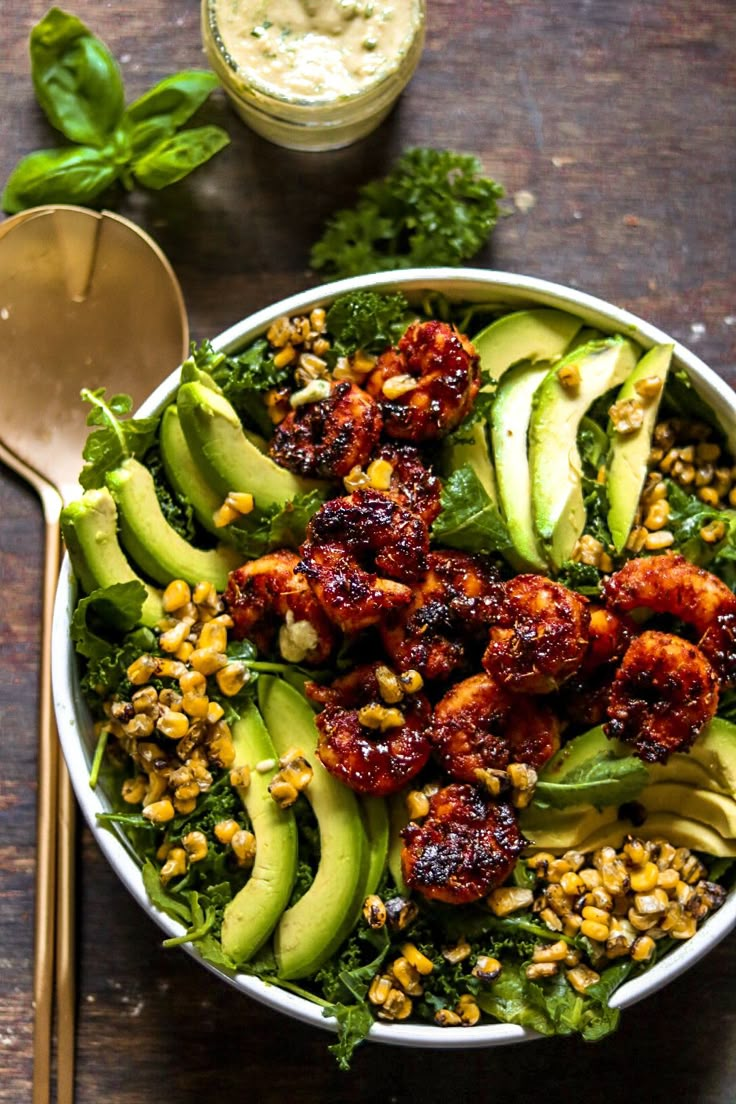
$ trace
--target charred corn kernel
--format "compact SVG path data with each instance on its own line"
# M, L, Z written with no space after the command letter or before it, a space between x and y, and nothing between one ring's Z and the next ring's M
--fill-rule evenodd
M636 938L631 946L630 953L632 959L637 962L644 962L650 959L655 949L655 941L648 935L641 935Z
M586 966L581 964L567 971L566 976L569 983L576 991L582 994L589 988L600 980L600 975Z
M657 880L656 885L668 892L673 891L676 887L679 880L679 875L677 871L672 869L661 871L657 870ZM632 882L632 888L637 888Z
M694 917L689 917L671 927L668 933L672 938L680 940L686 940L691 938L696 933L697 927L697 923Z
M299 793L307 788L311 782L313 777L313 768L303 755L299 754L294 756L289 760L280 760L281 769L280 774L283 780L289 782Z
M474 768L474 774L477 782L485 788L491 796L499 796L504 785L508 783L508 777L505 771L502 771L491 768Z
M362 467L355 465L342 480L345 488L348 493L358 490L369 485L370 481L369 477Z
M206 836L202 831L195 830L188 833L182 837L182 844L187 854L190 863L195 863L203 860L207 856L208 850L208 844Z
M408 373L402 373L389 378L384 381L382 388L382 392L385 398L389 400L395 400L416 389L418 385L418 380Z
M252 865L255 859L256 851L256 839L254 834L250 831L243 829L238 829L233 835L230 841L230 845L239 865L243 867L247 867Z
M310 325L307 316L297 316L291 319L291 339L297 344L303 344L308 340L310 333Z
M404 1020L410 1015L413 1007L411 999L403 992L399 989L392 987L378 1014L380 1018L391 1020Z
M661 499L653 504L648 511L644 519L644 526L651 531L663 529L670 517L670 508L667 499Z
M533 952L532 959L534 963L555 962L565 961L569 948L567 943L563 941L559 941L551 944L541 944L535 947Z
M507 886L494 889L486 898L486 902L491 911L498 917L502 917L531 906L533 899L533 891L522 887Z
M285 314L276 318L267 331L267 340L274 347L281 348L289 341L292 330L292 325L290 319Z
M205 606L214 609L218 606L218 598L216 589L212 583L204 579L196 584L192 593L192 600L196 606L201 607Z
M481 1017L481 1011L474 997L470 994L463 994L459 999L457 1004L455 1010L461 1021L464 1026L473 1026L477 1024Z
M404 724L405 720L403 713L397 708L387 708L377 703L371 703L360 708L358 712L358 721L367 728L384 731L394 727L399 727Z
M278 775L277 774L269 784L268 791L272 798L282 809L286 809L292 806L296 801L299 795L299 791L289 782Z
M326 310L320 307L316 307L310 312L309 319L310 328L317 333L323 333L326 328Z
M697 496L704 504L716 507L720 504L720 497L717 491L712 486L701 486L697 492ZM736 505L736 489L729 494L729 505Z
M540 918L551 931L561 932L563 929L563 923L559 916L550 908L543 908L539 914Z
M205 695L207 690L207 681L204 675L197 671L186 671L182 676L179 681L180 688L183 694L189 694L199 696Z
M224 769L229 769L235 761L235 748L229 726L222 720L211 726L207 741L207 746L210 762Z
M563 858L555 858L548 864L546 876L546 880L551 883L559 883L563 875L569 873L571 870L570 864Z
M405 693L412 694L419 692L423 687L424 681L418 670L410 669L398 675L402 687Z
M655 864L647 861L644 865L633 869L630 873L630 885L632 890L636 893L646 893L653 889L657 886L660 872Z
M239 693L245 685L249 677L249 670L242 661L230 661L216 673L216 681L220 690L225 696L232 697Z
M160 873L160 879L165 884L174 878L185 874L187 866L187 858L186 853L183 848L175 847L170 850L162 867Z
M247 788L250 784L251 776L250 767L247 765L242 765L235 768L230 771L229 779L231 786L239 788Z
M663 529L655 532L649 533L644 543L644 547L649 551L659 551L671 546L674 542L674 536L671 531Z
M707 543L717 543L725 538L726 532L726 528L724 523L718 519L714 519L700 529L700 538Z
M473 950L470 945L463 937L459 942L452 947L446 947L442 949L442 954L445 959L452 964L456 964L468 958Z
M714 475L714 469L712 464L700 464L696 470L695 481L696 487L701 488L708 485L712 482Z
M131 663L127 669L126 674L130 682L134 685L143 685L148 682L157 672L157 662L156 658L148 654L143 654Z
M167 790L167 783L165 778L161 775L151 774L148 780L148 787L142 801L143 806L148 806L156 804L163 798Z
M311 349L317 356L322 357L330 350L331 345L329 340L323 337L315 337L312 341Z
M132 778L128 778L123 782L121 790L121 796L126 803L133 804L141 804L144 798L148 785L147 779L144 775L140 774Z
M585 883L579 875L573 871L569 871L561 876L560 883L566 894L572 896L578 896L586 891Z
M558 962L533 962L525 967L525 974L528 979L533 980L537 980L556 976L559 966Z
M371 1004L378 1006L383 1006L388 998L393 986L390 976L377 974L373 979L369 988L368 997Z
M154 721L153 717L147 714L141 713L135 715L132 719L124 724L123 727L125 734L135 739L145 739L152 735L154 728Z
M131 702L136 713L151 713L156 709L158 702L158 694L155 688L151 686L145 686L140 690L136 691L132 696Z
M643 841L634 837L627 837L624 843L623 850L625 856L635 867L643 867L648 861L649 853Z
M275 368L283 368L294 362L296 358L296 351L292 344L288 341L274 356L273 360Z
M164 799L153 802L144 806L142 813L144 817L153 823L158 824L166 823L174 818L174 809L171 800L164 798Z
M401 988L407 995L415 997L423 995L423 987L421 982L419 973L406 957L400 955L392 964L392 970L395 980Z
M223 528L235 522L240 516L239 512L225 500L212 514L212 520L216 528Z
M196 671L206 676L214 674L226 665L229 661L228 657L224 652L218 651L212 648L198 647L193 652L190 658L190 664Z
M215 835L219 842L227 845L231 843L232 839L236 832L240 830L240 827L236 821L232 819L226 819L215 823L213 830Z
M387 923L392 930L403 931L413 923L418 914L418 907L414 901L400 896L396 896L386 901Z
M174 803L177 814L182 815L188 815L195 811L196 805L196 798L184 799L175 799Z
M650 401L658 396L662 389L663 381L660 377L653 375L639 380L635 384L635 389L638 395L646 401Z
M155 853L157 859L161 862L165 861L173 847L173 843L165 838L157 849Z
M188 662L194 649L193 643L187 639L180 646L174 654L176 659L184 663Z
M432 973L435 964L412 943L405 943L401 948L401 954L421 976L427 976Z
M403 700L404 692L399 678L389 667L380 664L375 670L375 675L380 695L383 701L388 704L395 704Z
M207 724L214 725L224 717L224 709L220 703L211 701L210 700L206 717Z
M575 913L567 913L563 918L562 933L571 938L578 934L580 928L582 923L582 917Z
M698 443L695 447L695 460L706 462L713 462L718 460L721 455L721 449L719 445L712 442L705 441Z
M555 857L552 853L540 851L531 856L527 860L527 866L536 872L538 876L544 877L548 868L550 863L554 861Z
M434 1020L437 1025L444 1027L448 1027L461 1026L463 1021L458 1013L449 1009L440 1009L435 1013Z
M584 919L581 924L580 929L581 934L596 942L606 942L609 936L609 928L607 924L591 920Z
M691 464L695 458L695 449L694 445L688 445L680 448L680 460Z
M156 727L161 734L170 739L179 740L183 738L188 732L190 722L185 713L171 710L166 708L158 718Z
M330 397L332 386L329 380L325 379L313 379L299 390L292 393L289 400L290 405L292 409L296 409L304 405L322 401Z
M585 904L603 911L608 914L613 910L613 900L610 894L602 885L598 885L591 890L587 891L585 898Z
M405 803L408 814L410 820L414 821L426 817L429 812L430 804L429 798L421 790L413 790L408 792L405 799Z
M189 619L185 619L178 622L172 627L161 633L159 637L159 645L162 650L171 653L176 653L181 646L186 640L190 632L192 623Z
M673 868L679 871L682 879L692 886L695 883L706 876L706 869L699 859L686 848L678 848L673 856L672 863Z
M191 590L188 583L182 579L175 579L169 583L164 591L162 601L163 608L165 612L176 612L188 604L191 600Z
M627 550L637 553L644 548L648 534L648 530L642 526L634 526L628 538L626 545Z
M675 471L676 465L673 468L673 473L676 477L678 482L684 486L688 486L694 482L695 478L695 467L691 464L682 464L677 471Z
M379 458L370 463L366 471L370 485L377 490L385 491L390 489L393 470L393 466L385 459Z
M491 982L500 975L502 967L500 962L495 958L489 956L481 955L476 960L471 972L473 976L484 982Z
M182 697L172 686L161 690L159 696L159 714L161 709L170 709L176 712L180 712Z
M507 772L512 788L511 799L513 804L516 808L523 809L529 805L533 797L538 778L536 770L528 764L520 763L510 763L507 768Z
M194 694L184 694L182 698L182 711L191 718L206 718L208 713L209 705L209 701L207 697Z
M567 390L573 391L579 388L581 378L580 373L580 368L578 363L574 362L572 363L564 364L558 369L557 376L562 386Z
M252 494L247 492L229 491L223 505L228 506L240 516L245 516L251 513L254 508L254 498Z
M327 374L327 364L325 360L311 352L303 352L299 357L298 365L299 367L299 378L307 382L311 380L322 378Z
M627 917L630 923L635 930L645 932L658 924L662 917L661 913L644 914L639 912L633 908L630 908L627 913Z
M616 401L609 409L609 416L617 433L624 435L631 434L641 427L643 420L644 412L641 402L636 399L624 399Z
M581 913L584 920L591 921L608 926L610 919L608 912L594 906L584 906Z
M202 626L197 640L198 650L203 649L210 649L220 653L224 653L227 646L227 630L219 621L213 619Z
M372 930L379 930L385 926L387 918L387 914L385 905L382 899L376 894L372 894L366 897L363 906L362 914L365 921Z

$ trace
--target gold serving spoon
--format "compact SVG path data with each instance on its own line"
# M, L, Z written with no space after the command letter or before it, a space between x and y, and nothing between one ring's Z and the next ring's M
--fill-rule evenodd
M49 651L53 598L59 572L61 508L80 494L78 479L88 429L80 389L106 387L109 393L129 393L137 404L188 355L188 330L184 303L176 277L161 250L139 228L118 216L75 207L56 206L32 209L0 224L0 459L29 482L40 495L45 526L38 767L36 899L34 933L34 1049L33 1104L47 1104L50 1098L52 1022L55 1005L57 1020L57 1104L71 1104L74 1096L75 995L74 982L74 798L60 751L52 712Z

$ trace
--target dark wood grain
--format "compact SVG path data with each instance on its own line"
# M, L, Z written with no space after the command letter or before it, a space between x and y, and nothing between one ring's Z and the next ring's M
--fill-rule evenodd
M429 35L421 66L396 111L374 135L350 149L322 155L302 155L275 148L246 130L218 95L199 114L228 128L233 144L204 170L162 193L122 197L118 210L143 226L165 249L183 286L194 338L211 335L258 307L318 281L307 269L308 250L329 211L350 202L359 183L382 172L407 144L429 144L471 151L507 189L509 210L477 264L559 280L627 306L680 338L730 382L736 382L736 243L733 181L736 177L736 7L729 0L429 0ZM160 933L127 894L85 830L79 848L79 1012L77 1088L79 1104L132 1104L164 1097L182 1103L264 1101L563 1100L679 1100L714 1104L733 1100L736 1071L736 943L732 937L672 986L625 1012L618 1035L594 1046L561 1039L498 1050L446 1053L365 1046L350 1074L339 1074L326 1050L327 1035L281 1018L216 981L183 952L160 950ZM35 495L6 469L0 473L0 1102L18 1104L29 1099L32 1058L30 1021L35 810L35 730L42 525ZM197 0L153 0L102 5L80 0L73 7L120 57L130 99L175 69L202 65ZM34 102L27 64L27 36L46 4L3 4L3 46L0 52L0 181L23 154L57 141Z

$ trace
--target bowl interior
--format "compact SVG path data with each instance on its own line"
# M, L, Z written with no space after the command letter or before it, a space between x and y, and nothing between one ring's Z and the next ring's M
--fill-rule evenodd
M439 292L453 300L487 305L499 310L537 306L556 307L581 316L586 323L606 332L628 334L645 348L661 343L675 343L674 363L687 371L695 387L717 414L732 452L736 455L736 394L700 359L661 330L634 315L583 292L531 277L486 270L437 268L365 276L324 285L280 301L235 324L211 341L216 350L235 353L262 334L277 316L308 312L344 293L361 288L403 291L411 301L419 302L428 291ZM69 630L77 592L68 556L64 557L56 599L52 635L52 672L54 701L61 744L75 793L87 822L102 851L132 895L168 936L182 934L183 928L152 905L144 889L137 860L123 838L98 825L96 816L113 808L103 782L93 791L87 783L95 745L90 716L79 687L76 659ZM623 1009L666 984L700 959L736 925L736 890L690 941L684 942L657 964L616 991L610 1004ZM494 1046L537 1038L536 1033L515 1025L485 1024L472 1029L375 1023L369 1037L387 1044L444 1048ZM322 1016L320 1007L299 996L244 975L230 975L203 962L215 974L262 1003L295 1018L325 1028L333 1025ZM178 369L161 383L140 408L140 415L154 414L169 402L178 384ZM196 951L188 944L185 949L198 959Z

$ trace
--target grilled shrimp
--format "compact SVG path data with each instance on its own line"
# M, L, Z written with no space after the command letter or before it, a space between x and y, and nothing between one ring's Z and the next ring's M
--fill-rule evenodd
M421 578L426 570L429 539L427 527L420 518L388 496L373 490L365 489L348 496L328 501L310 520L299 566L329 619L347 633L356 632L380 621L388 611L409 604L412 596L410 584Z
M672 752L687 750L702 729L715 714L718 701L718 679L709 661L697 646L669 633L645 631L631 643L624 656L613 683L608 705L608 722L605 727L609 737L620 739L632 745L637 756L648 762L664 762Z
M421 823L412 822L403 829L402 872L408 886L429 898L453 904L463 904L479 900L508 877L527 841L520 832L513 807L505 802L491 800L479 787L455 783L441 789L431 797L428 815Z
M679 554L667 553L658 556L632 559L603 583L603 591L606 602L614 610L626 612L643 607L658 613L667 613L692 625L700 638L699 647L712 663L724 686L732 685L736 680L736 596L725 583L713 574L691 563Z
M431 714L429 702L422 693L406 694L400 702L387 706L383 702L377 672L381 665L374 663L356 668L327 687L308 682L305 688L309 698L325 705L315 719L318 732L318 756L328 771L356 792L384 796L397 792L424 767L430 756L430 745L426 733Z
M385 493L420 517L429 528L441 511L440 497L441 489L440 481L425 465L418 450L409 445L386 442L375 452L374 459L385 459L392 467L389 489Z
M483 657L483 666L489 674L511 690L539 694L554 691L580 668L588 648L590 613L588 599L540 575L524 574L513 578L505 586L504 600L490 632L490 641Z
M379 405L365 391L349 381L345 380L334 384L331 395L323 400L304 404L291 411L276 428L270 446L270 454L277 463L302 476L340 478L346 475L354 466L361 466L368 460L380 437L382 421Z
M289 550L278 550L245 564L230 574L224 600L233 621L233 636L237 639L247 638L253 641L261 652L271 653L278 639L279 650L287 661L318 665L329 657L335 642L334 630L312 593L304 575L297 572L298 556Z
M481 643L503 594L503 586L496 569L485 557L456 551L435 551L428 554L428 570L425 578L414 587L411 603L382 622L380 628L383 646L399 670L416 669L427 679L444 678L467 662L468 646Z
M379 402L384 420L384 432L390 437L408 441L421 442L441 438L458 426L471 409L480 386L479 358L470 342L453 327L441 321L414 322L401 338L397 347L389 349L380 356L367 381L366 390ZM401 383L405 383L408 388L399 394Z
M454 685L436 706L429 734L435 757L450 776L458 781L476 782L478 769L505 769L510 762L521 762L540 769L560 746L560 728L558 720L547 706L532 698L506 691L486 674L478 674Z
M580 668L565 684L562 691L562 713L575 723L590 727L601 723L605 720L609 695L617 665L638 630L632 621L601 606L590 606L589 644Z

